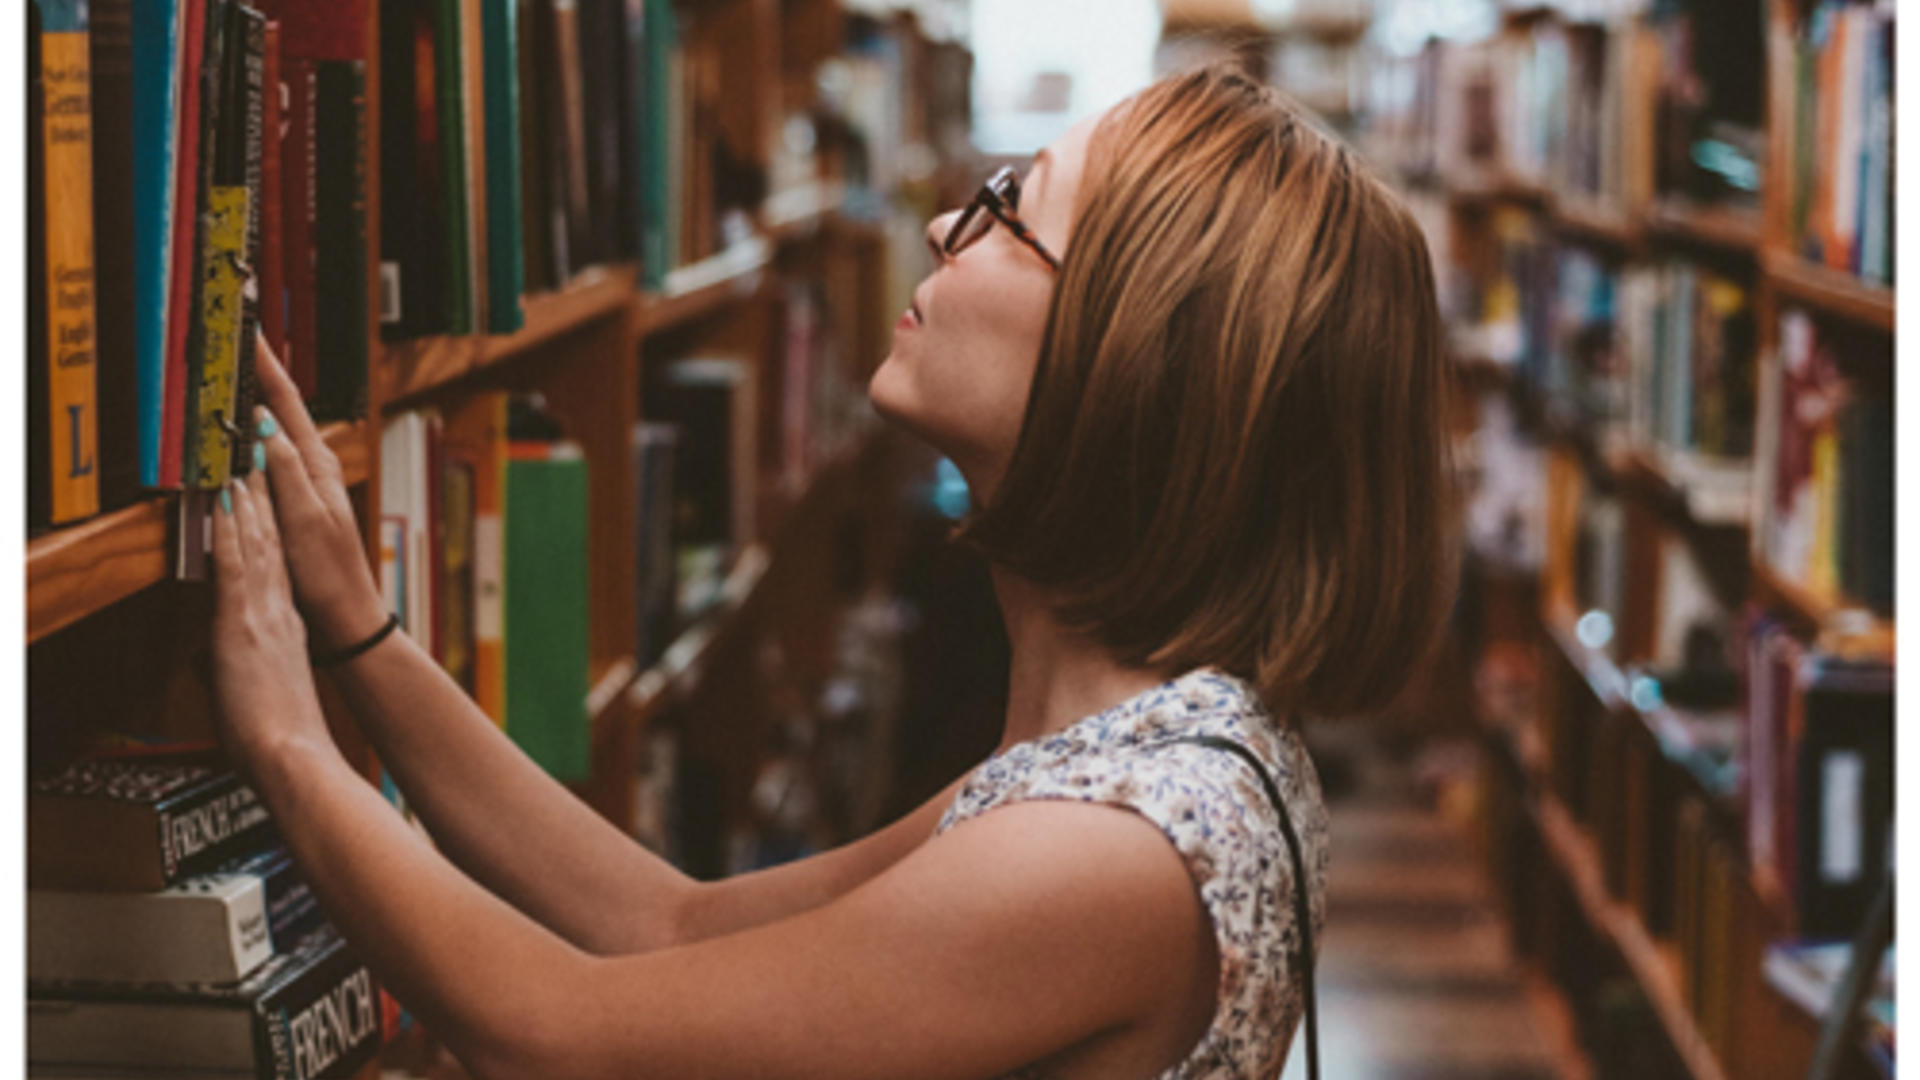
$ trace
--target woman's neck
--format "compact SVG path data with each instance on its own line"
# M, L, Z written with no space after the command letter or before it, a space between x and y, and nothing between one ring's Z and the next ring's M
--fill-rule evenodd
M1061 625L1047 605L1043 591L1026 580L996 565L992 571L995 589L1011 646L1011 663L1007 709L1000 748L1055 732L1163 683L1178 673L1124 666L1097 644Z

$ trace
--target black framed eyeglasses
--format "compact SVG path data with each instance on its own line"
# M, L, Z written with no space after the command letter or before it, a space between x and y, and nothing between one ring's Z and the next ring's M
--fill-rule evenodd
M1058 271L1061 263L1017 216L1020 188L1018 174L1012 166L1003 166L985 182L948 231L942 246L948 256L956 255L986 234L997 220L1046 261L1051 269Z

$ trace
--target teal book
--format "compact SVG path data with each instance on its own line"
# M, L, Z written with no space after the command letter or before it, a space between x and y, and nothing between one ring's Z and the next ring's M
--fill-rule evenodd
M641 271L644 287L657 291L664 288L666 276L677 260L668 194L671 140L669 117L679 104L673 97L670 59L677 45L678 30L672 0L646 0L643 26L645 94L640 97L637 113L642 119L642 137L637 141L640 179L640 218L642 225Z
M584 780L590 771L590 719L586 710L589 658L588 497L586 461L576 443L516 441L509 444L505 489L505 574L506 732L537 763L560 781Z
M487 201L488 333L511 333L523 327L521 298L525 288L519 148L521 144L518 57L519 44L515 0L483 0L484 147Z

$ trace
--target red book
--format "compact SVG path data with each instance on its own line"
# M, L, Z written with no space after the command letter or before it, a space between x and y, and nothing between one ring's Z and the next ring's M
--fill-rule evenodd
M178 148L175 157L175 205L172 220L172 266L170 271L161 440L160 487L179 488L182 483L182 460L184 444L184 416L188 370L187 340L196 267L199 176L200 87L205 27L205 0L184 0L180 39Z
M282 140L284 116L282 105L284 92L280 58L280 23L269 20L265 28L263 133L265 141L262 156L261 201L261 252L259 309L262 332L276 356L284 363L286 358L286 335L285 278L282 248Z

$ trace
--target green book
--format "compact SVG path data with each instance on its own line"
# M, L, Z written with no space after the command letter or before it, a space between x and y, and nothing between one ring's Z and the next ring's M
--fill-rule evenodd
M586 710L589 659L588 498L586 462L577 443L510 442L505 485L505 573L506 731L516 744L555 778L565 781L585 780L590 770L590 719Z
M449 333L464 334L474 332L473 280L470 250L466 140L464 130L465 105L460 0L437 0L435 7L435 35L434 64L438 131L440 144L447 269L447 322Z
M487 201L488 333L512 333L523 326L521 298L525 288L519 149L521 144L518 57L519 42L515 0L482 0L483 12L484 139Z
M640 218L642 225L641 271L644 287L656 291L664 288L666 274L674 267L678 253L672 241L675 230L671 217L669 183L672 141L669 118L680 105L674 96L670 59L677 46L678 31L671 0L644 0L643 46L646 94L640 96L640 106L636 111L644 126L639 140Z

